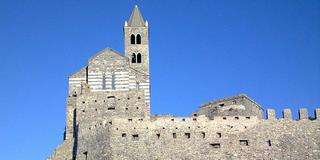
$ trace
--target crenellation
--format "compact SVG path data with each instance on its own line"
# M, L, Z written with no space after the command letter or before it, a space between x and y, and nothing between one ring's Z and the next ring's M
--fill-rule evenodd
M273 109L267 109L267 119L270 120L276 120L276 111Z
M150 110L150 101L149 44L149 29L147 23L143 18L136 5L129 19L124 25L124 55L110 48L104 49L90 58L87 65L68 77L69 90L67 100L65 137L61 145L57 147L48 159L53 160L74 160L81 159L85 160L92 159L96 160L127 159L143 160L178 159L283 159L320 159L320 126L319 122L320 108L315 109L315 120L309 116L306 108L299 109L299 120L292 120L292 113L289 108L283 109L283 118L277 119L275 109L266 109L266 118L263 117L265 111L262 106L244 94L224 98L201 105L198 109L188 116L160 115L151 115Z
M299 111L299 120L305 120L309 119L308 112L307 108L300 108Z
M291 109L287 108L283 110L283 118L287 120L292 120L292 114Z

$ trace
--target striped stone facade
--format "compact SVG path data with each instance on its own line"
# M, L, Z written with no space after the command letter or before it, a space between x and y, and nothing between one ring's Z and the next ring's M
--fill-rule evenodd
M149 75L138 71L136 69L132 68L130 62L127 57L123 56L119 54L115 51L111 49L105 49L89 61L89 65L83 69L69 77L69 94L76 94L81 93L82 88L82 84L87 84L90 88L92 92L103 92L124 91L128 91L132 89L144 90L146 103L150 106L150 84ZM114 57L112 56L117 56L117 61L122 63L113 63ZM108 57L112 57L109 62L102 58ZM104 63L108 63L113 64L108 67L105 66ZM104 60L106 62L100 62Z

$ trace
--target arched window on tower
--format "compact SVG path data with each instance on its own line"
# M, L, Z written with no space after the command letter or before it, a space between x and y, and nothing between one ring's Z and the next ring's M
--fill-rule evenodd
M137 55L137 63L141 63L141 54L139 52Z
M131 44L135 44L135 35L133 33L130 38L131 42Z
M136 39L136 44L141 44L141 38L140 34L137 34Z
M131 63L136 63L136 54L134 52L131 57Z

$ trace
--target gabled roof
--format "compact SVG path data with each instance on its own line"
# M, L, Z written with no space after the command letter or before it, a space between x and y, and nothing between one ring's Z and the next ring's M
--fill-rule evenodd
M143 27L145 26L145 22L142 16L142 14L141 14L137 5L136 4L132 12L128 22L127 25L130 27Z
M233 96L220 99L213 101L210 102L202 105L201 106L200 108L204 108L211 104L216 104L227 101L239 98L243 98L253 103L261 109L263 110L264 109L260 106L262 105L260 105L245 94L241 94Z
M68 78L76 78L85 77L86 69L87 66L86 66L84 67L83 67L79 70L69 75Z
M119 52L113 49L109 48L106 48L102 50L97 53L88 60L88 62L92 61L92 60L101 54L105 53L106 52L110 52L114 53L119 56L124 58L128 58L126 57Z

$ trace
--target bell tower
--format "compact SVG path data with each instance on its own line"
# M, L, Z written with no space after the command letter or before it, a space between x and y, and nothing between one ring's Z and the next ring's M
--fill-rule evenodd
M132 12L128 21L125 21L124 30L124 40L125 56L129 58L131 67L147 75L149 75L149 49L148 28L148 22L143 20L142 14L141 14L137 5L136 4Z

